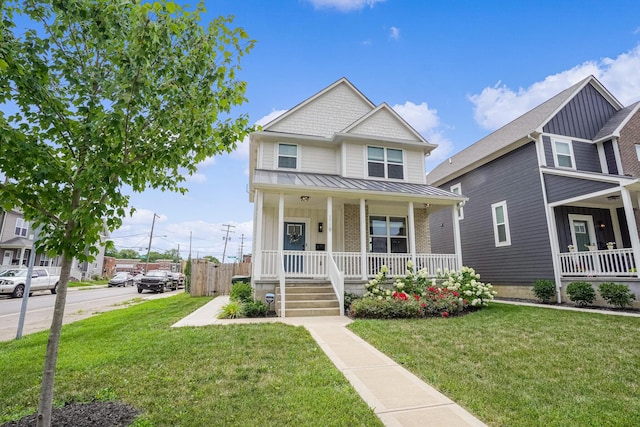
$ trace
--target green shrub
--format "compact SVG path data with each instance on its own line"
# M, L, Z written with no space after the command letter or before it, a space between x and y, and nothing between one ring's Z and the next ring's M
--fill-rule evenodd
M255 300L244 303L244 316L251 318L262 317L266 317L268 310L268 305L264 302L260 300Z
M556 288L555 284L552 280L546 279L538 279L533 284L533 292L540 301L544 303L549 302L553 298L556 293Z
M237 282L232 285L230 292L230 300L235 301L245 302L249 302L253 300L253 290L250 284L243 282Z
M225 318L232 319L238 318L244 316L244 303L236 300L231 300L230 302L222 307L222 310L218 316L218 318L225 319Z
M603 299L605 299L609 304L619 308L624 308L624 307L632 304L632 301L636 299L635 294L632 293L627 285L616 283L603 283L599 285L598 290Z
M356 294L345 292L344 297L344 308L346 313L348 313L350 309L351 305L354 301L359 299L363 297Z
M568 285L566 291L568 295L570 300L574 302L579 306L586 306L592 304L596 297L595 291L590 283L582 281L576 281L578 282L573 282Z
M423 312L419 302L413 298L405 300L397 299L388 300L384 298L380 299L376 298L362 298L354 301L351 306L350 311L351 316L357 318L371 318L382 319L405 318L417 318L423 316Z

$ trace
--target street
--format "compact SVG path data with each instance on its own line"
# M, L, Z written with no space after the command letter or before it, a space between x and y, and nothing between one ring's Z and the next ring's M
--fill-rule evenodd
M89 317L95 314L123 307L122 303L140 298L145 299L164 297L184 292L184 289L157 294L147 291L139 294L136 287L114 287L110 288L106 287L96 288L68 288L64 319L65 324ZM49 329L51 325L54 304L56 295L47 292L36 292L29 298L22 335ZM0 341L15 340L22 302L21 298L11 298L7 296L0 296Z

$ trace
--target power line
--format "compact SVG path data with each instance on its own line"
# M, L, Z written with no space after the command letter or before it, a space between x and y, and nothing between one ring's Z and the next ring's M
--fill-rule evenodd
M224 242L225 241L222 259L222 263L223 265L225 261L225 257L227 246L228 241L230 240L229 233L235 231L230 230L231 228L235 228L235 225L223 224L222 227L227 227L226 232L226 236L223 237ZM224 231L226 230L221 230Z

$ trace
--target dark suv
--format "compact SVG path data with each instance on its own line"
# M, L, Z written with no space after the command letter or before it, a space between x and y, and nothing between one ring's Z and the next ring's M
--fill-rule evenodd
M140 280L137 285L139 294L145 289L151 290L151 291L163 293L167 287L173 287L172 279L168 275L167 271L161 270L152 270L143 276Z

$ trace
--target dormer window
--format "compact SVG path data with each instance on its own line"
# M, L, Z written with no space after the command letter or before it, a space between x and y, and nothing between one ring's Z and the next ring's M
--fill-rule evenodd
M404 179L403 153L402 150L396 149L367 146L368 162L368 177L374 177L396 179Z
M553 140L553 147L555 166L558 167L570 168L574 168L573 152L571 143L569 141L557 140Z
M293 169L297 169L297 145L289 144L278 144L278 168Z

